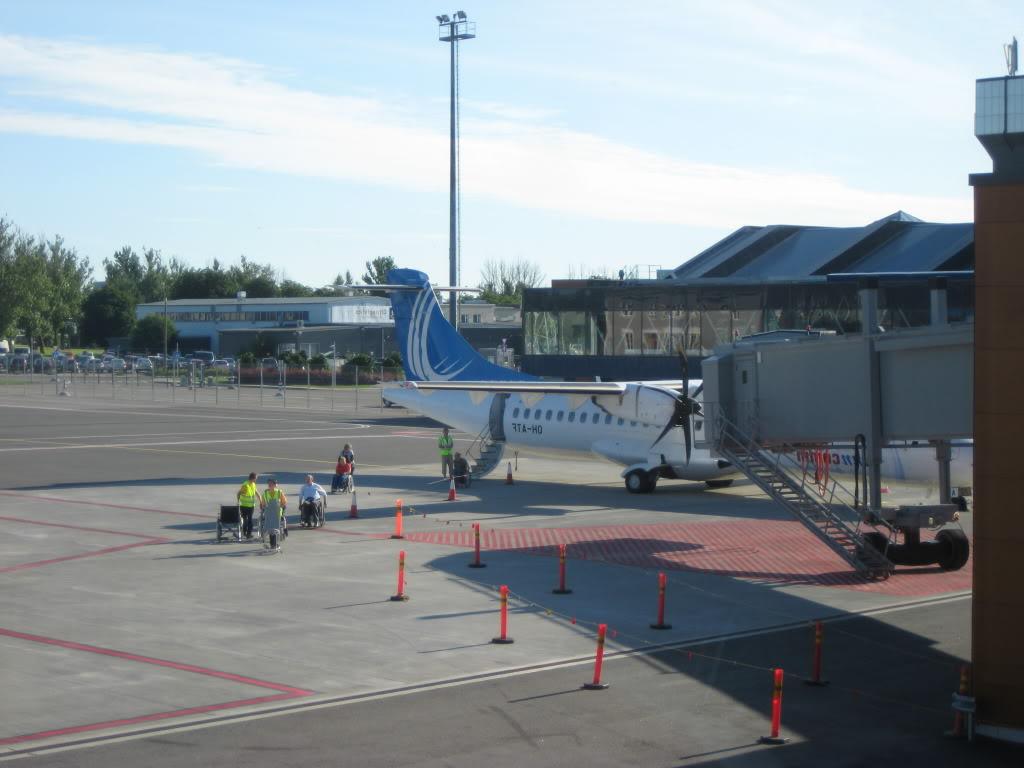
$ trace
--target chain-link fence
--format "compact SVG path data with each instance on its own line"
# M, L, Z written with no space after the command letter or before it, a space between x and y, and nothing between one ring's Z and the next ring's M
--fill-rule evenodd
M338 369L314 370L309 368L259 367L232 368L183 363L154 368L56 372L41 373L32 370L0 372L0 396L32 398L60 398L215 405L229 407L299 408L324 411L356 411L389 407L383 385L404 379L403 369L379 365L363 366L345 366Z

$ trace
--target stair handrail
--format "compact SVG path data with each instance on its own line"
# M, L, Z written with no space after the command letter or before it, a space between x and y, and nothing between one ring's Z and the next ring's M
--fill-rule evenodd
M489 441L490 435L490 423L487 422L474 439L465 452L465 456L468 462L473 466L479 463L479 459L482 454L485 444ZM473 453L474 449L478 452L475 457Z
M798 485L802 497L817 510L818 521L825 524L824 531L819 530L820 537L856 567L887 576L892 570L892 564L883 554L873 550L863 542L860 528L866 517L842 501L835 503L835 488L842 487L836 480L831 490L830 504L826 504L805 489L805 475ZM739 461L744 469L749 469L750 461L730 450L726 445L727 441L742 446L747 455L768 466L772 465L771 457L765 457L765 452L773 453L760 445L725 416L721 409L716 409L715 426L717 437L717 447L720 452ZM848 551L829 536L828 529L833 526L847 534L852 534L855 542L859 545L857 554ZM807 516L799 508L772 491L769 485L755 481L755 483L798 516L806 520ZM776 476L784 478L795 489L797 481L788 469L782 468L783 452L778 452L774 461ZM787 454L786 459L795 466L800 466ZM889 536L891 540L893 532L890 527Z

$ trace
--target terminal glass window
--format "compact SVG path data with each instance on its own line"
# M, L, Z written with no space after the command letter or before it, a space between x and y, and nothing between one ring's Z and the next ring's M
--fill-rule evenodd
M525 312L524 325L526 354L558 354L558 323L557 312Z
M577 355L592 354L590 339L591 335L587 315L584 311L563 311L558 313L559 343L561 354L566 355Z

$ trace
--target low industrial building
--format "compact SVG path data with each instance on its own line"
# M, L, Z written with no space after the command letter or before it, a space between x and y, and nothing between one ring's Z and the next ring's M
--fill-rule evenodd
M364 353L380 359L399 349L395 337L392 307L387 297L365 295L297 298L249 298L241 294L234 299L183 299L138 304L136 308L136 320L152 315L168 317L178 332L178 349L183 352L209 350L220 356L234 356L252 348L259 333L262 341L278 353L301 348L310 356L333 349L340 355ZM461 332L474 347L484 352L507 347L522 353L522 327L518 308L498 306L478 299L460 301Z

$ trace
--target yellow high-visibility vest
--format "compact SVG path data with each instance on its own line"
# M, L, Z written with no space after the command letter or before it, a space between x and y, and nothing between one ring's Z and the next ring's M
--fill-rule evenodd
M255 506L256 497L257 491L255 482L246 481L242 485L237 495L240 506L251 507Z

